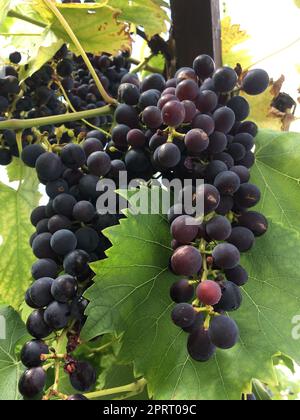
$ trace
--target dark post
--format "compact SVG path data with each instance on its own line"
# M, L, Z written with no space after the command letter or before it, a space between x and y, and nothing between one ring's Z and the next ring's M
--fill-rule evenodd
M194 58L203 53L211 55L215 60L218 67L222 64L221 45L221 30L220 15L219 0L170 0L171 6L173 25L171 33L174 44L177 68L187 66L191 66Z

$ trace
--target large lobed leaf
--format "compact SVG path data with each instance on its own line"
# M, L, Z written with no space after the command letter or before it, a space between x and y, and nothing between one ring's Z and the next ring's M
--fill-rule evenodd
M9 10L11 2L11 0L0 0L0 24L2 24L2 23L5 19Z
M300 198L300 133L283 133L272 131L261 131L256 139L257 148L256 155L256 162L255 166L252 170L252 181L259 186L262 192L262 199L258 207L260 211L277 221L281 222L287 227L295 228L300 233Z
M166 12L162 7L162 5L166 7L166 3L162 1L152 0L134 0L130 2L126 0L109 0L109 4L114 7L121 10L120 19L133 24L144 27L146 33L150 38L155 35L164 32L166 32L167 28L166 23L169 19L169 18Z
M244 301L240 310L230 315L238 322L240 329L240 340L237 346L229 351L218 351L216 357L208 363L201 364L189 359L186 348L187 336L171 324L170 313L173 305L169 297L169 287L177 278L169 272L168 265L171 254L169 226L165 218L159 215L140 215L135 217L130 215L118 226L108 229L106 233L114 245L109 251L107 260L94 264L94 270L97 274L95 285L86 293L91 302L88 308L88 320L82 336L87 340L106 332L124 333L121 363L134 361L136 372L145 376L148 381L150 395L157 399L239 399L243 391L247 392L252 379L256 378L268 384L275 383L272 356L280 352L286 354L299 363L300 359L299 342L293 338L293 318L299 314L300 290L300 264L299 233L295 230L298 201L297 164L298 136L283 134L281 139L268 132L261 132L258 138L258 160L253 178L263 189L263 210L268 217L273 217L268 234L258 239L255 248L243 257L243 263L250 275L250 281L243 289ZM266 205L274 193L280 200L278 206ZM271 173L262 166L261 159L273 168ZM272 182L277 188L269 191Z
M94 264L94 269L98 274L95 285L88 291L88 297L91 301L88 311L89 318L83 333L83 338L90 339L100 334L113 331L124 332L124 342L121 357L122 362L134 361L136 372L144 375L148 381L150 395L157 399L239 399L243 390L247 390L247 386L254 377L267 382L274 382L271 357L279 351L288 354L300 362L299 343L292 339L292 318L298 313L300 293L299 257L300 252L295 246L299 238L297 233L278 224L272 224L269 234L258 242L254 251L244 258L244 263L250 273L250 282L244 290L244 305L234 316L240 327L241 339L238 345L231 351L219 351L214 359L207 363L200 364L191 360L187 353L186 346L187 336L173 325L170 320L170 313L173 305L169 297L169 287L176 278L168 270L168 263L171 252L168 246L170 239L169 228L165 219L160 216L141 216L131 216L116 227L109 229L107 233L114 246L109 252L109 259L101 263ZM285 281L287 271L289 275L289 282ZM291 259L295 262L290 266Z
M27 168L20 161L16 161L9 170L10 181L18 181L18 187L15 189L0 182L0 233L1 237L0 254L0 295L3 301L18 309L24 297L24 293L31 281L31 273L30 269L34 259L29 243L29 239L34 230L30 223L30 217L31 211L39 204L40 194L38 191L38 181L34 170Z
M56 5L74 32L85 51L96 54L104 52L115 54L121 49L129 49L131 45L131 40L126 25L118 20L120 11L105 4L61 4L57 3ZM78 51L68 36L65 30L57 19L45 5L43 1L39 0L34 0L34 9L39 12L43 18L50 26L55 35L62 40L70 44L70 48L77 53Z
M16 355L16 346L22 342L28 337L25 326L21 320L17 312L11 308L6 306L0 305L0 385L0 400L19 400L21 397L18 391L18 381L23 369L21 362L18 359ZM1 334L1 330L5 323L6 338L2 339Z

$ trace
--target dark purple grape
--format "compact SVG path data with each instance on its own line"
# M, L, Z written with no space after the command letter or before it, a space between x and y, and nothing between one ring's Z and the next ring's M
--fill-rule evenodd
M207 331L202 327L192 332L189 336L187 346L188 352L192 359L201 362L206 362L212 358L216 352L216 348L213 344L210 339Z
M241 184L246 183L250 180L250 173L249 169L243 166L239 165L235 166L233 166L230 170L230 171L235 173L239 176L241 183Z
M87 164L89 170L92 175L101 177L107 175L111 168L111 160L108 154L104 152L94 152L88 157Z
M238 286L240 287L245 285L248 281L249 276L248 275L247 271L242 267L240 266L238 266L232 269L226 270L225 269L225 273L227 280L232 282Z
M140 91L138 87L134 84L126 83L122 83L119 88L118 93L119 101L124 103L128 105L134 106L138 104L140 97Z
M49 232L53 234L58 231L64 229L70 230L72 226L72 221L71 223L70 219L65 216L61 215L55 215L49 219L48 224L48 228Z
M246 133L251 134L255 138L258 132L258 128L257 124L251 121L245 121L241 123L238 129L238 133Z
M197 109L193 101L186 100L182 102L182 103L185 109L185 118L184 123L191 123L197 113Z
M29 399L32 399L38 396L43 390L46 384L46 372L40 367L30 369L26 370L25 372L21 377L19 381L19 391L22 396Z
M216 213L220 215L225 216L233 209L234 205L234 201L232 196L226 195L222 195L220 201L220 203L217 209L216 208Z
M200 203L203 203L203 206L204 214L208 214L216 210L220 202L220 194L218 190L212 185L208 184L203 184L197 189L196 196Z
M236 173L229 171L224 171L217 175L214 182L214 185L222 195L232 195L237 192L240 187L241 183L240 184L240 179Z
M73 169L77 169L84 165L86 161L86 156L84 151L82 147L76 144L71 143L67 145L62 149L61 154L61 158L64 165L69 168Z
M215 64L213 60L210 56L204 54L199 56L194 60L193 67L198 77L203 80L212 76L215 70Z
M41 359L41 355L46 354L44 355L49 354L49 349L47 345L42 341L38 340L33 340L28 342L23 346L20 357L22 364L28 368L38 367L42 365L43 363Z
M191 326L194 322L196 317L196 313L192 305L191 305L187 303L181 303L176 305L172 312L171 316L173 323L177 326L181 328L187 328Z
M40 259L55 259L56 256L51 247L50 243L52 236L50 233L44 233L37 235L32 244L32 249L35 256Z
M35 311L29 316L29 317L26 324L27 329L30 335L37 339L42 339L46 338L51 334L53 330L45 323L44 318L44 311L43 309L39 309Z
M88 269L89 256L85 251L81 250L76 250L71 253L65 257L63 265L66 273L76 277L77 276L78 276L84 272Z
M57 331L67 327L68 324L70 319L70 307L68 304L56 302L52 302L47 308L45 311L44 316L44 320L46 323L52 330Z
M261 193L258 187L254 185L249 183L246 183L241 185L234 198L236 203L241 207L244 208L249 208L253 207L259 203L261 197Z
M254 235L251 230L248 229L244 227L234 227L230 236L227 240L231 244L235 245L240 252L246 252L250 250L253 246L255 242L255 238Z
M69 192L69 188L67 182L63 179L60 179L46 183L46 192L50 199L54 199L55 198L60 194Z
M176 303L186 303L193 299L194 295L194 289L193 285L189 284L189 280L180 280L175 283L172 286L170 290L170 296L172 300Z
M228 148L228 152L233 158L235 162L238 162L242 160L246 155L246 150L244 146L242 144L238 143L232 143Z
M33 264L31 272L34 279L37 280L44 277L56 278L57 275L59 270L57 265L56 262L50 259L40 259Z
M210 140L208 136L203 130L199 129L192 129L186 134L185 139L185 144L188 151L189 152L193 154L199 154L208 148L210 144Z
M232 233L232 229L231 224L227 218L223 216L216 216L210 220L206 223L206 232L209 237L213 240L218 241L224 241L228 239Z
M85 153L87 159L92 153L96 152L100 152L103 151L103 145L101 141L96 138L88 138L82 143L82 147Z
M196 115L192 122L192 127L195 128L201 129L206 132L208 136L212 135L215 130L215 123L212 117L208 115L199 113L199 114Z
M29 145L24 148L21 154L21 158L24 163L28 166L32 168L34 168L39 157L46 152L44 148L41 145L37 144L31 144L33 145Z
M69 275L63 275L58 278L52 283L51 292L52 295L55 300L60 303L66 303L73 299L76 295L77 289L78 288L76 279L73 277Z
M260 69L254 69L247 72L247 73L244 77L242 83L242 88L247 94L252 95L258 95L264 92L268 87L269 86L270 80L268 73L264 70Z
M244 98L240 96L234 96L228 101L227 106L232 109L235 114L236 121L242 121L246 119L249 116L250 112L250 106L247 100Z
M208 113L212 112L217 108L218 102L218 97L216 93L212 91L208 90L204 90L199 93L199 94L195 102L198 110L203 113Z
M240 254L237 248L233 245L224 243L225 244L220 244L216 246L214 250L212 255L216 266L222 269L230 269L234 268L239 264L240 260Z
M243 298L239 287L234 284L235 283L228 281L226 281L222 283L222 297L218 304L215 306L215 310L218 312L222 311L229 312L235 311L239 309L242 303Z
M184 245L185 244L190 244L196 237L198 233L198 230L199 226L195 219L189 216L183 215L184 216L180 216L174 220L171 226L171 232L173 239L177 240L180 243Z
M232 91L235 87L237 83L238 79L237 73L232 68L226 67L222 67L216 71L213 77L213 80L216 90L221 93L227 93Z
M176 92L176 94L177 98L181 101L187 100L194 101L197 97L199 93L199 87L197 83L193 80L191 79L187 79L182 81L177 85Z
M60 157L53 153L47 152L40 155L37 160L35 165L37 173L40 179L47 181L45 182L54 181L59 179L63 171L63 165Z
M219 173L227 171L227 166L224 162L216 160L214 160L210 162L206 168L205 173L205 179L210 182L213 183L216 177Z
M230 349L234 347L238 341L239 337L239 331L237 325L235 321L225 316L215 316L211 321L209 330L208 334L213 344L217 347L225 350Z
M254 138L251 134L247 133L239 133L234 136L233 143L237 143L243 145L246 150L247 151L251 151L253 148L255 143L254 142Z
M76 203L76 199L72 196L69 194L64 193L59 195L53 200L53 208L56 213L60 215L62 215L66 217L71 217L73 213L73 209Z
M173 102L169 102L163 107L162 111L163 123L171 127L177 127L181 125L184 121L186 116L185 114L185 110L184 105L179 102L175 101L171 101Z
M226 149L228 141L227 140L227 136L223 133L218 131L214 131L214 132L209 138L209 143L208 152L212 154L220 153L224 151Z
M226 134L229 133L234 125L235 121L235 115L233 111L230 108L226 107L221 107L214 112L213 117L215 125L215 130L222 132Z
M88 223L92 221L96 213L96 210L94 206L88 201L80 201L74 206L73 211L73 215L74 219L80 222L84 223Z
M52 235L50 244L53 250L57 255L64 256L75 250L77 246L77 239L73 232L70 231L70 230L64 229L56 232Z
M253 232L256 237L259 237L263 235L267 232L268 228L268 222L265 216L257 212L251 211L243 213L241 216L238 216L238 222L240 225L245 227L249 229Z
M146 137L142 130L137 129L133 129L129 131L127 135L127 141L128 145L134 148L142 148L145 146L146 142Z
M175 250L171 259L171 267L173 271L176 275L188 276L192 276L196 274L201 270L202 262L202 257L199 251L195 248L191 246L182 246Z
M29 295L31 300L37 308L42 308L50 304L53 300L53 298L51 294L51 288L54 280L51 278L45 277L35 281L29 290Z
M93 388L95 386L96 382L96 372L95 370L89 363L85 362L77 362L76 364L76 368L74 372L70 374L70 381L73 388L81 392L86 392Z
M160 165L164 168L172 168L174 167L179 163L181 158L181 154L179 149L175 144L171 143L166 143L158 148L157 151L157 158Z
M143 123L149 128L154 129L158 129L163 123L161 110L157 107L153 106L150 106L145 109L144 110L142 114Z

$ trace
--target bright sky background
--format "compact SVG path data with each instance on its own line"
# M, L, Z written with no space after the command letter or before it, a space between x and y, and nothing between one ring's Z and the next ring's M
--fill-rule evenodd
M247 1L239 0L225 0L228 13L232 17L232 22L240 24L242 28L248 32L252 38L244 44L249 50L255 61L260 61L258 66L267 70L272 78L277 79L284 73L286 81L283 87L283 91L291 95L296 101L300 95L297 91L300 86L300 71L297 71L297 64L300 70L300 9L296 7L293 0L251 0ZM298 121L291 126L291 131L300 131L300 122ZM270 58L264 58L284 48L285 50L277 54ZM286 49L285 47L295 42L298 41L294 45ZM297 116L300 116L300 103L297 112ZM221 0L221 9L224 2Z

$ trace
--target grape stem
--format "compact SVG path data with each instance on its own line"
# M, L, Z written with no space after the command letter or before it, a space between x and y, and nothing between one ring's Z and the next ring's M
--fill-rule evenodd
M163 74L163 71L160 69L152 66L147 63L143 67L143 69L152 73L156 73ZM131 57L131 58L128 59L130 63L131 63L138 66L141 65L141 62L138 60ZM135 70L134 68L133 72L137 72Z
M45 354L41 355L41 361L54 360L62 360L66 359L67 355L65 354L59 354L53 353L55 354Z
M30 23L34 25L42 28L46 28L47 26L48 25L44 23L36 20L27 16L22 15L22 14L12 10L10 10L7 15L9 17L18 19Z
M98 398L116 394L129 393L135 393L135 396L136 395L142 392L147 384L147 381L143 378L139 380L130 384L124 386L108 389L106 389L86 394L84 396L89 399L96 399Z
M87 118L91 118L99 116L110 115L113 113L113 108L109 105L99 108L93 110L83 111L72 113L47 117L43 117L34 119L25 119L27 120L13 119L0 122L0 130L10 129L16 131L34 127L38 127L50 125L56 125L63 124L69 122L78 121Z
M154 56L154 54L151 54L150 56L146 58L138 64L136 68L135 68L130 72L136 74L145 69L145 68L149 62Z
M113 105L117 105L119 103L107 93L102 84L97 74L86 53L84 49L70 26L53 1L54 0L43 0L44 2L56 17L68 35L78 51L82 57L90 73L93 78L98 89L104 101L109 104Z

